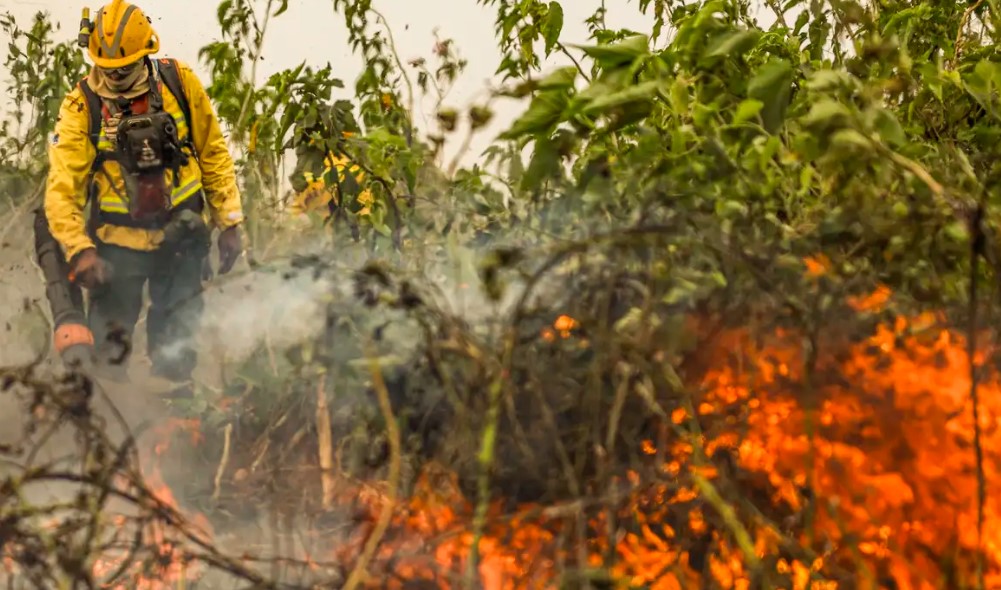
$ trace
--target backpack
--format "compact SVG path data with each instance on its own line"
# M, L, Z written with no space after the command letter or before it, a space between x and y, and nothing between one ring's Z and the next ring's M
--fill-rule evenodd
M91 166L86 183L87 188L86 195L87 201L92 201L96 187L93 181L97 173L102 169L104 162L115 156L98 150L98 146L102 127L103 104L102 99L90 88L85 79L78 83L86 101L89 114L88 136L96 152L96 156ZM198 155L193 143L190 107L181 82L177 68L176 59L164 58L154 61L161 80L177 101L188 127L188 138L186 142L192 151L193 156L197 159ZM87 224L88 231L93 238L100 216L100 211L93 208Z
M177 101L182 112L188 127L189 141L192 132L190 107L182 86L177 68L177 60L170 58L164 58L155 61L160 78ZM98 145L101 129L103 104L101 99L90 87L85 80L81 80L78 85L85 98L89 113L89 138L96 151ZM92 166L92 172L96 172L105 160L99 151Z

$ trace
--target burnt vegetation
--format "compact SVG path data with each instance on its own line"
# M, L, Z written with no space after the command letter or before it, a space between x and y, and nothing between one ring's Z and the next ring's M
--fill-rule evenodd
M155 401L157 419L144 426L119 414L102 386L78 374L54 378L39 359L0 371L4 399L19 409L21 429L0 436L0 573L13 587L384 588L991 588L1001 583L996 479L1001 450L1001 394L994 328L1001 275L996 209L999 123L995 3L766 3L757 21L742 2L637 2L649 31L609 30L603 4L589 19L587 45L568 43L560 2L478 2L495 13L502 85L463 112L446 100L466 64L451 40L437 38L431 55L401 60L382 15L366 2L332 1L354 51L368 65L349 92L329 67L305 65L254 82L268 20L295 8L282 1L223 0L217 13L223 40L203 47L199 58L212 76L209 90L237 155L252 247L242 276L206 285L241 293L261 326L299 289L310 294L309 326L276 344L269 331L220 365L193 400ZM41 195L50 114L85 66L41 14L26 30L8 18L10 91L17 108L0 135L0 188L11 197L11 219L22 219ZM504 128L492 126L491 103L524 100L523 114ZM470 136L501 131L481 157L462 159ZM414 104L436 102L435 125L422 129ZM51 500L31 491L40 484L59 484ZM574 59L565 67L542 66L550 55ZM329 154L346 157L351 171L330 166Z

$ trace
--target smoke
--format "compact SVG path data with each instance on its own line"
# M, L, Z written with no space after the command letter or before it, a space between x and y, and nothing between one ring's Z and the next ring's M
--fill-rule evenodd
M200 334L200 374L216 373L223 365L237 364L264 343L278 351L315 337L329 327L324 324L330 303L343 310L365 315L373 325L403 319L380 308L366 308L353 291L356 272L370 262L382 262L395 280L409 280L443 310L473 323L484 322L503 314L520 293L520 281L512 280L500 301L492 301L484 291L477 267L493 247L507 241L501 234L473 245L449 243L432 253L407 251L395 253L388 247L388 239L374 254L368 245L345 238L332 238L324 232L314 230L289 238L282 249L288 256L277 255L257 262L256 268L217 278L207 288Z
M262 345L280 356L290 347L313 340L330 328L328 315L332 306L363 319L363 324L334 343L334 354L344 356L337 364L342 367L357 359L358 340L380 325L385 335L383 352L405 359L417 346L418 329L403 312L365 306L354 291L356 272L369 262L383 261L395 280L411 280L436 307L482 332L508 311L513 301L521 294L522 282L515 274L507 277L507 288L499 302L487 296L478 269L495 246L532 247L524 232L498 231L489 237L465 244L439 235L426 236L434 243L426 247L419 235L403 254L393 252L386 239L374 249L371 244L333 238L321 231L294 233L276 252L256 261L252 268L242 262L230 275L215 278L207 285L198 339L199 363L195 380L218 392ZM15 328L2 340L0 367L26 361L38 353L48 326L42 313L24 314L24 299L45 305L44 286L30 263L29 248L0 250L0 265L17 271L7 275L15 280L0 282L0 319L13 321ZM144 330L141 322L134 335L130 384L100 383L111 404L99 403L94 409L106 419L117 440L123 440L126 429L154 428L177 414L177 409L155 396L162 384L146 375ZM216 540L221 548L232 553L259 550L271 533L267 522L246 522L221 533ZM219 459L181 450L162 460L163 472L181 472L190 480L212 481ZM338 398L333 406L335 440L350 435L345 425L361 414L378 415L375 399L356 396ZM56 435L46 444L46 458L69 452L76 446L68 432ZM11 432L3 422L15 422L24 409L9 407L12 399L0 394L0 430ZM431 394L416 407L398 408L420 414L439 397ZM138 440L141 451L147 451L154 442L147 433ZM173 489L182 506L191 505L183 490ZM545 295L559 292L560 284L547 285ZM119 427L116 413L120 412L127 426ZM66 491L52 489L47 492L59 496ZM278 486L295 486L290 482L278 482ZM582 231L571 226L566 233ZM51 363L45 370L57 371ZM232 468L224 477L232 478Z
M12 224L11 231L0 243L0 318L0 367L18 365L29 362L44 353L49 328L45 309L44 286L39 273L33 265L30 247L30 219L15 217L7 222ZM24 219L23 223L18 223L18 219Z
M271 346L281 348L315 336L323 326L321 319L325 302L335 291L334 281L329 276L315 276L308 272L261 270L254 270L209 288L205 295L206 308L202 319L202 368L240 361L265 341Z

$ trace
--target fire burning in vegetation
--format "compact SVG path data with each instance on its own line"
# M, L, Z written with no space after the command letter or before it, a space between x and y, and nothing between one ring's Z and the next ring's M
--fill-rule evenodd
M151 560L130 559L127 551L110 551L103 553L93 566L94 580L115 580L101 586L107 590L173 590L197 579L203 569L200 563L189 563L189 559L181 549L184 539L170 534L158 523L153 522L147 526L148 542L153 544L155 558ZM151 493L153 501L174 511L179 511L179 506L170 487L164 482L160 467L160 457L169 450L168 440L179 432L187 434L196 446L202 439L199 421L191 419L171 419L155 430L156 443L150 453L146 453L143 463L152 469L145 476L145 483ZM211 542L212 528L207 518L202 514L194 513L185 527L207 543ZM115 515L116 525L119 532L127 531L125 515ZM115 535L109 547L119 544L124 548L132 540Z
M485 528L476 535L473 500L462 495L454 474L439 466L426 466L411 496L394 503L382 484L339 481L336 494L346 503L360 498L365 509L351 534L308 558L313 570L334 561L344 573L363 565L365 588L405 588L420 579L437 588L463 588L474 546L478 577L486 590L558 587L561 575L574 570L622 584L664 590L700 587L738 589L757 587L763 578L788 580L783 587L805 590L856 588L923 590L967 584L976 578L980 551L986 588L1001 587L1001 495L986 495L979 526L975 445L982 447L984 480L996 481L1001 463L1001 379L993 372L980 379L979 441L975 440L969 363L964 338L936 327L940 318L928 315L881 325L872 336L839 352L822 351L813 359L805 355L796 334L779 331L765 338L737 329L718 336L703 352L715 360L699 381L691 400L665 411L650 398L651 413L660 415L660 439L639 441L640 464L614 478L611 490L591 490L586 499L554 506L524 505L513 512L495 497ZM154 573L144 569L118 588L176 588L181 579L197 577L197 570L184 562L165 538L158 537L164 567ZM579 322L564 314L540 334L550 344L573 338ZM885 288L852 304L859 310L879 309L891 294ZM201 435L197 422L173 422L163 441L182 431L196 443ZM155 468L150 484L164 504L177 505ZM99 577L122 566L123 560L102 560L93 571ZM378 548L366 564L357 563L372 535L378 535ZM385 510L392 515L387 528L375 534L376 522ZM212 535L206 518L193 515L200 529ZM974 360L983 367L987 359L983 353Z
M492 507L489 525L478 542L479 572L484 589L557 587L557 572L571 562L609 571L612 577L636 586L667 590L702 586L706 576L719 588L750 588L756 567L788 577L794 589L835 589L852 579L852 587L930 589L949 579L974 580L978 535L969 370L963 338L935 328L932 316L887 325L839 358L818 358L814 369L815 391L805 392L804 358L793 335L778 333L764 344L737 330L716 341L719 363L705 374L697 404L670 412L664 428L701 425L701 433L665 446L654 440L642 441L640 452L658 465L661 477L652 481L633 470L624 475L622 497L603 505L525 506L513 514L502 514L500 501ZM452 476L427 471L411 498L394 507L392 524L370 566L369 587L405 588L404 582L426 578L442 588L460 588L473 542L471 502L462 496ZM1001 453L1001 382L994 376L981 383L981 428L987 480L996 479ZM1001 587L1001 498L986 498L982 541L987 587ZM352 541L334 551L343 564L353 564L372 527L361 527ZM581 515L587 518L586 544L570 548L560 541ZM384 507L386 495L366 486L371 522ZM569 338L577 322L562 315L547 336ZM882 290L854 304L860 309L881 306L889 294ZM733 457L726 482L713 459ZM757 509L736 502L756 490ZM840 374L838 384L820 380L817 375ZM356 496L363 491L354 487L344 493ZM736 478L742 490L730 495ZM812 399L813 408L796 399Z
M750 588L755 569L764 568L789 577L794 589L857 588L927 589L976 580L981 569L986 588L1001 587L1001 496L986 494L979 508L975 445L983 452L983 481L996 480L1001 462L1001 381L995 371L979 380L979 441L975 435L970 363L965 338L939 327L941 318L928 313L910 320L901 316L843 354L817 357L805 375L806 360L795 334L779 333L763 341L744 331L732 331L715 340L715 365L702 376L698 406L675 409L669 416L673 425L698 424L702 432L667 448L647 439L641 451L658 462L665 479L645 483L635 471L626 474L632 491L618 509L591 514L587 562L592 567L608 567L616 579L656 589L703 587L707 576L720 588ZM495 553L497 566L480 568L489 588L536 588L556 561L569 557L548 551L559 528L512 518ZM734 483L717 481L718 469L710 457L733 457L731 469L747 488L771 491L757 507L735 506L722 499L719 490ZM687 533L709 537L708 562L696 567L678 532L678 507L688 507ZM890 299L891 291L883 286L867 297L849 301L859 311L877 311ZM542 336L549 341L568 337L578 322L563 315ZM826 261L808 260L808 274L817 278L829 268ZM706 511L716 512L718 526L707 528ZM973 357L979 371L985 367L986 353ZM521 541L512 544L504 535L517 534ZM534 558L546 556L541 566ZM818 375L836 375L822 381Z

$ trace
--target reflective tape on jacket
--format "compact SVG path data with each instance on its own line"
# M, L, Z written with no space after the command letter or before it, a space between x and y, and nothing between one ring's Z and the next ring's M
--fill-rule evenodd
M202 183L200 178L190 181L186 184L174 188L171 192L171 206L176 207L184 203L193 196L199 193L202 188ZM115 192L106 192L99 197L100 208L102 212L127 214L129 211L127 201L120 196ZM171 182L170 176L173 174L168 171L167 176L167 183Z

